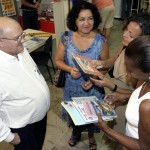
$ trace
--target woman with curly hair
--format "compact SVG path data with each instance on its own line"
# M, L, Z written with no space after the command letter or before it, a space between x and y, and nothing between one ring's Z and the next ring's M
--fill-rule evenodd
M90 80L85 80L80 71L77 69L75 64L72 58L72 54L76 53L83 56L90 57L88 58L99 60L99 59L104 60L108 59L109 55L109 51L108 46L104 37L97 33L96 34L96 30L98 26L101 21L101 18L97 9L94 4L85 1L81 1L81 2L75 4L70 11L67 17L67 25L70 30L68 33L67 43L66 45L64 44L65 40L65 33L63 33L60 39L55 57L55 63L58 68L67 72L66 75L66 79L65 86L63 90L63 101L72 101L71 97L76 97L91 96L95 95L97 98L102 99L104 98L104 89L96 86L92 86L92 84ZM91 150L96 150L96 142L94 136L94 132L99 132L99 129L97 128L92 124L85 125L81 126L75 126L73 122L66 111L62 108L62 117L63 119L68 121L70 126L73 128L72 134L68 145L73 146L80 140L81 136L81 132L86 129L87 129L88 132L89 144Z

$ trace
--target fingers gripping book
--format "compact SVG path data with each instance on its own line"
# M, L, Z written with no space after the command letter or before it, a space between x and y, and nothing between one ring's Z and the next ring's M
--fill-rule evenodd
M73 54L73 59L75 63L77 68L81 71L83 77L87 80L92 76L96 76L101 75L99 71L95 68L92 66L92 59L89 58L78 54Z

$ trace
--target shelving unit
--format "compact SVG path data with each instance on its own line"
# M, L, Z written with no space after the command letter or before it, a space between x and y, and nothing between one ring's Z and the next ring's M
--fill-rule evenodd
M131 10L130 17L132 15L133 11L137 13L139 12L140 0L137 0L137 4L136 8L133 8L134 4L133 6L134 2L134 0L132 0L131 5Z
M69 6L72 7L72 1L70 0L70 5L68 4L69 2L68 0L42 0L41 3L41 8L39 8L39 15L44 10L52 9L50 10L53 11L53 21L50 20L52 19L39 19L39 23L42 31L54 33L56 34L56 45L58 45L58 42L61 36L62 32L68 30L66 24L66 18L69 10ZM21 19L22 13L21 14L21 9L19 9L21 6L21 0L17 0L18 5L18 9L20 16L20 24L22 23ZM91 2L91 0L87 0L90 2Z
M137 0L137 7L135 8L133 8L134 0L132 0L131 7L131 16L133 12L139 13L138 12L140 11L150 13L150 0Z
M62 0L64 1L55 2L47 1L47 4L46 6L44 2L45 8L44 7L43 5L43 8L49 9L50 8L53 13L53 17L52 21L53 20L52 22L50 17L50 19L45 19L45 20L43 19L39 20L41 28L44 31L54 33L56 34L56 45L58 45L58 42L61 36L62 32L65 32L63 31L67 30L66 23L66 17L68 13L68 0ZM48 5L49 5L51 6L48 7ZM40 4L42 5L42 3ZM47 6L47 8L45 7Z

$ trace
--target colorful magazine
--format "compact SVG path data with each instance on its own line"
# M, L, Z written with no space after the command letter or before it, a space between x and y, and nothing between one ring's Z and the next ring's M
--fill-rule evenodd
M93 76L97 76L101 74L100 73L97 69L92 66L92 59L89 58L78 54L73 54L73 58L75 63L77 67L81 72L84 78L88 80L89 78L89 77Z
M97 107L95 107L93 102L92 104L92 101L86 100L82 100L82 103L83 109L85 113L88 117L97 117L97 113L96 115L97 111L95 108Z
M101 101L96 98L98 97L92 96L88 97L72 97L72 100L74 101L68 101L60 103L62 104L62 105L66 110L69 114L76 126L77 125L82 125L91 123L95 123L98 122L98 118L96 114L97 114L98 111L101 112L101 113L103 120L108 121L110 121L117 117L116 113L113 107L109 106L105 101Z

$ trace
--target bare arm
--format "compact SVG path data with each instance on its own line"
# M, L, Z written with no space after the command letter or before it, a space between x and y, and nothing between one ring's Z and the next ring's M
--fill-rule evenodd
M56 49L55 59L55 63L58 68L67 72L71 74L70 75L74 78L79 78L81 75L80 71L76 68L71 66L67 65L64 60L65 54L65 48L60 39L58 46L57 51Z
M64 46L61 41L62 40L59 40L58 47L56 51L55 58L55 63L58 68L65 71L70 73L72 68L73 67L68 66L64 61L65 54L65 50Z
M107 42L103 43L103 48L101 52L100 59L103 60L107 60L109 57L109 50Z
M117 102L123 102L128 101L131 95L131 93L124 93L112 92L114 93L107 94L105 97L105 99L111 99L111 101L109 103L110 105L117 104Z
M111 57L103 60L93 60L93 66L98 68L99 69L103 68L104 69L111 69L113 67L116 60L122 50L122 46L114 55L114 56Z
M139 132L139 144L141 149L144 150L149 150L150 148L150 116L149 118L150 110L150 99L149 99L142 101L140 105L139 112L139 124L138 128Z
M105 77L102 79L101 80L101 76L100 79L97 79L91 78L92 82L96 85L102 87L106 87L112 91L113 91L114 87L115 89L115 84L113 83L114 82L109 79ZM132 93L124 89L118 87L114 90L117 92L124 93Z
M109 59L109 50L107 42L106 42L104 43L103 44L103 48L101 52L100 59L100 60L105 61L108 59ZM108 70L109 69L102 68L98 70L103 74L106 74Z
M150 99L148 99L143 101L142 101L139 107L139 123L138 125L139 139L135 139L122 134L110 128L102 119L100 113L98 115L98 122L97 126L102 129L105 133L116 141L120 143L122 145L128 149L133 150L149 150L150 146L150 116L149 118L150 110Z
M112 129L107 125L105 121L102 120L100 113L98 115L98 124L95 125L97 126L103 131L110 137L112 138L119 143L125 147L131 150L140 150L139 144L139 140L129 137L116 131Z
M105 60L109 58L109 50L107 42L103 43L102 47L103 45L103 47L101 51L100 58L101 60ZM90 79L89 81L88 79L88 82L84 83L81 84L82 88L85 90L87 90L91 88L93 84ZM105 74L105 71L102 70L101 73L103 73L99 76L102 76L102 74ZM97 76L93 76L93 78L97 78Z

